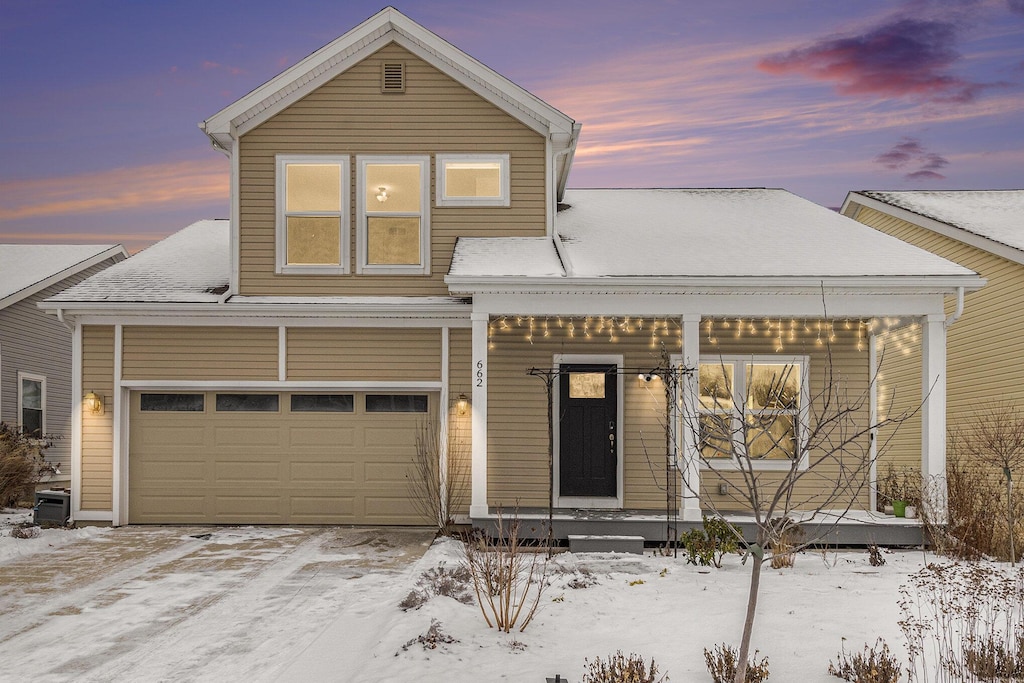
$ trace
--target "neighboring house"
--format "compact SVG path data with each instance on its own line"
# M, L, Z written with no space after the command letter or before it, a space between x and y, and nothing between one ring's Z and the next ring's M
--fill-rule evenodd
M995 191L865 191L848 193L841 212L867 225L978 272L988 281L984 289L965 295L962 315L957 315L948 330L946 398L948 434L952 446L957 430L968 424L978 413L994 408L998 401L1024 409L1024 190ZM912 410L920 400L921 370L920 324L912 319L878 338L881 357L879 392L880 410L892 412ZM889 463L916 467L921 440L920 422L916 417L892 435L884 430L880 438L891 440L890 452L879 461L882 469ZM956 297L947 297L946 312L953 316L957 305Z
M31 434L47 438L49 445L43 455L54 471L43 480L51 484L70 482L72 444L71 417L73 401L72 386L72 337L71 326L38 309L38 303L126 258L128 253L119 245L1 244L0 249L0 422L16 426Z
M47 302L48 309L75 325L77 389L102 392L106 411L76 413L74 518L115 523L420 523L406 480L418 435L428 420L452 436L472 473L468 505L456 511L478 524L493 519L498 507L545 508L550 500L558 509L642 517L678 510L686 520L700 520L701 502L730 500L701 478L705 468L736 469L730 456L701 464L695 432L681 428L666 469L665 390L647 371L667 364L705 370L683 379L678 400L709 418L739 421L714 391L730 381L735 392L786 371L792 409L766 427L791 435L757 462L767 476L807 457L799 437L830 364L853 393L869 390L872 357L866 340L873 320L890 316L924 317L929 350L944 352L943 297L983 284L976 273L780 190L565 190L581 125L389 7L212 117L201 128L231 160L231 220L199 222ZM925 468L944 468L944 439L920 449ZM933 433L941 430L946 408L934 400L923 416ZM557 370L551 414L544 382L527 372ZM553 478L549 479L548 418L554 420ZM867 510L867 493L849 502Z

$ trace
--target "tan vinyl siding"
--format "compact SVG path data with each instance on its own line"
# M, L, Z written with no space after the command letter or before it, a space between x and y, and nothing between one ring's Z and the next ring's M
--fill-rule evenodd
M405 328L373 329L362 328L290 328L287 332L287 380L441 381L441 329Z
M1024 266L864 206L856 217L859 221L978 272L989 281L981 290L966 295L964 314L947 332L947 428L951 435L981 409L995 401L1013 402L1024 408L1024 295ZM887 386L901 388L910 403L921 403L920 343L897 365L905 367L897 373L895 367L887 377ZM908 434L894 445L891 456L896 462L920 465L920 420L915 425L908 425ZM946 314L954 311L955 297L947 297Z
M546 341L537 333L531 345L521 330L494 333L494 347L488 359L489 390L488 505L546 506L548 485L546 396L543 381L526 374L530 367L550 368L555 353L574 354L623 355L626 368L654 368L660 364L660 343L652 349L650 337L644 334L620 335L615 343L601 338L568 340L556 329ZM619 432L623 448L624 507L630 509L664 511L666 502L664 388L659 379L645 385L633 372L622 375L624 422ZM837 329L832 348L832 368L851 405L856 404L855 418L860 425L867 425L869 414L867 395L869 376L866 341L859 350L856 330ZM828 366L826 347L810 339L788 344L781 355L808 355L812 397L821 391ZM775 341L721 338L713 347L702 336L702 357L724 354L773 355ZM722 478L706 470L702 474L702 496L706 510L711 503L723 511L745 509L732 495L718 496L717 486L720 481L739 482L737 473L726 473ZM824 467L798 485L796 499L807 507L822 501L821 490L836 473ZM678 353L680 346L678 328L664 338L668 353ZM866 486L853 501L856 508L866 508L869 500ZM780 474L764 472L761 480L767 485L778 480ZM866 454L868 443L865 437L852 450ZM812 410L821 408L821 401L812 403Z
M106 409L103 415L83 414L81 456L82 465L81 480L81 506L84 511L112 510L113 441L114 354L114 328L110 326L84 326L82 334L82 391L92 391L103 397Z
M177 380L278 380L278 328L240 327L188 327L140 326L123 328L123 378L127 380L146 379Z
M392 43L241 137L240 160L240 288L243 295L347 295L351 294L446 295L444 282L457 236L545 235L545 141L543 137L428 64ZM464 207L431 208L431 276L347 275L321 276L275 275L275 154L350 154L350 268L355 273L355 229L356 155L432 155L438 153L510 153L511 207ZM406 62L406 90L403 94L380 93L380 68L382 60ZM433 207L435 185L432 172L430 206Z

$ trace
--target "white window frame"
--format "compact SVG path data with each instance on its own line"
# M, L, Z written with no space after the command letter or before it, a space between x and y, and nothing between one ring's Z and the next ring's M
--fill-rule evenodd
M44 439L47 433L47 396L46 377L42 375L18 371L17 376L17 394L18 398L17 415L17 423L23 430L23 380L38 382L41 386L41 432L37 439Z
M802 470L807 469L809 460L806 444L806 434L809 422L810 383L808 375L810 357L806 355L746 354L729 354L731 355L700 356L699 364L733 365L733 405L744 405L747 397L747 366L760 364L791 365L799 368L800 376L800 404L796 413L797 423L797 469ZM760 459L750 458L751 467L756 470L775 471L789 471L792 467L793 461L789 459ZM703 469L724 470L741 470L741 464L734 455L732 458L708 459L701 456L700 465ZM733 407L732 414L735 429L739 429L740 425L736 424L742 415L754 414L752 410L744 408L742 412ZM694 403L697 407L698 414L709 412L701 409L698 398Z
M363 274L424 275L429 275L431 266L430 221L430 157L426 155L358 155L356 159L357 168L356 193L356 273ZM385 213L377 215L420 217L420 265L380 265L367 263L368 229L366 198L366 167L372 164L418 164L420 168L420 214L404 212Z
M435 202L437 207L510 207L510 156L507 152L503 154L439 154L435 155L436 165L436 195ZM498 163L500 167L500 197L452 197L447 195L445 165L449 162L471 162Z
M275 156L276 257L275 272L279 274L335 275L350 273L350 166L349 155L286 155L280 154ZM287 264L287 216L334 216L336 212L286 212L286 176L285 169L288 164L336 164L340 166L340 209L337 213L339 219L340 265L314 264Z

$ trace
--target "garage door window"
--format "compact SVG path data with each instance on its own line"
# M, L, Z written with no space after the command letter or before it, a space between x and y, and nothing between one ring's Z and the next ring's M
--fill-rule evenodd
M143 393L140 398L140 407L142 411L155 412L204 412L204 394L196 394L154 393Z
M426 395L379 395L367 394L366 399L366 413L428 413L428 401Z
M291 412L337 412L350 413L354 411L354 398L352 394L297 394L291 396Z
M220 412L277 412L279 408L279 398L277 394L216 394L216 410Z

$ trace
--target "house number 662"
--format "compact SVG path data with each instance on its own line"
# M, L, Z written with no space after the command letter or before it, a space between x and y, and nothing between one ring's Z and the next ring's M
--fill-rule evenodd
M484 364L482 360L478 360L476 363L475 384L476 387L484 387Z

